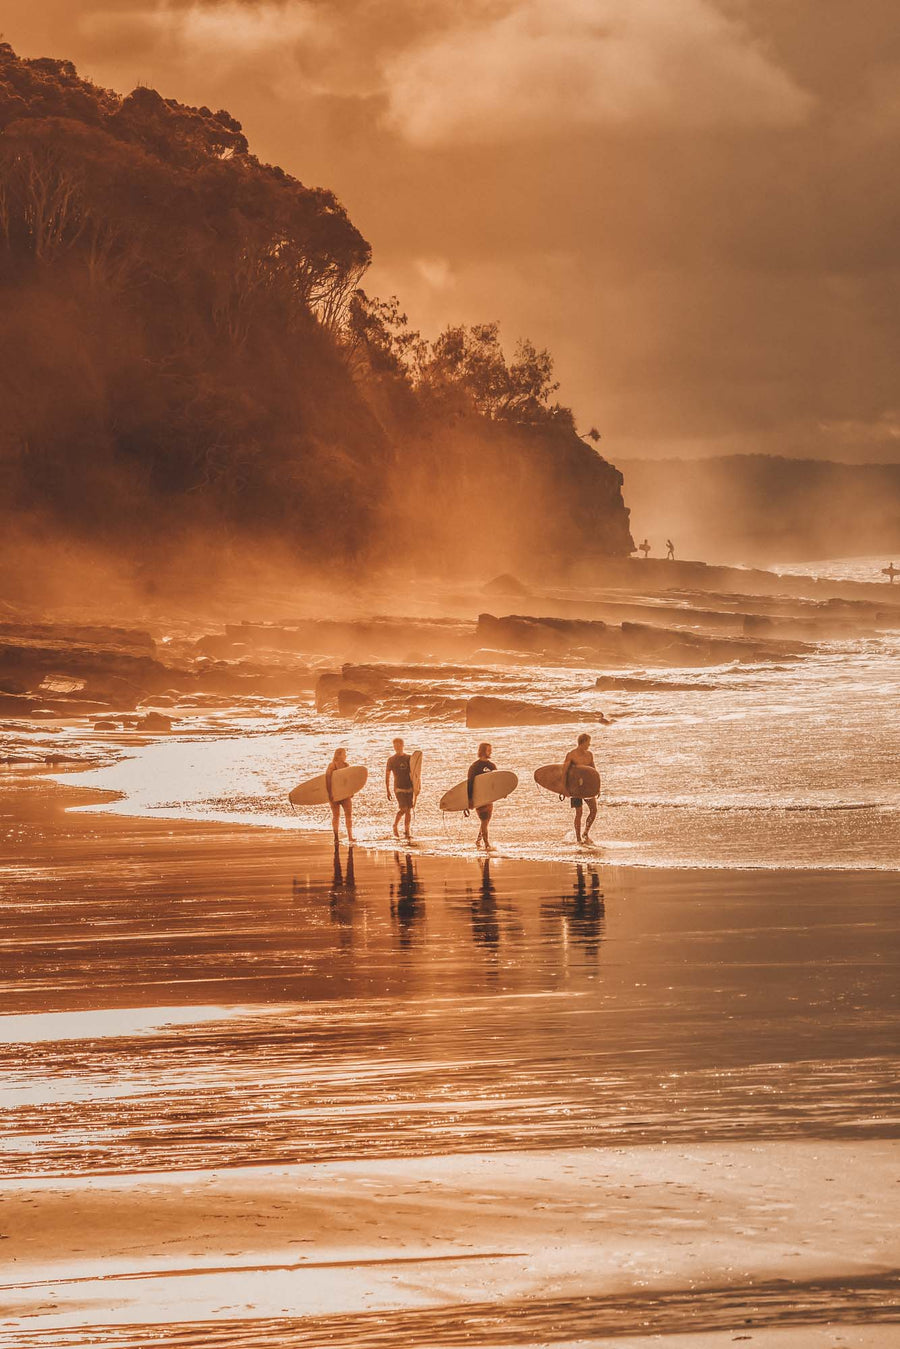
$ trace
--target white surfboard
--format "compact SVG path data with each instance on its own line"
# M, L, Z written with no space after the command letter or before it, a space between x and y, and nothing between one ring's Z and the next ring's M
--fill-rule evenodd
M423 757L422 752L417 750L410 755L410 771L413 789L413 799L415 803L421 790L422 762Z
M343 801L353 796L360 791L367 781L368 771L365 766L348 766L334 771L332 778L332 793L335 801ZM292 806L306 806L327 804L329 800L326 785L326 776L324 774L305 781L294 788L289 795L289 800Z
M518 778L515 773L502 770L483 772L475 780L473 786L473 799L472 808L491 804L510 795L518 786ZM441 810L447 812L458 812L470 809L468 797L468 785L466 779L444 794L439 804Z

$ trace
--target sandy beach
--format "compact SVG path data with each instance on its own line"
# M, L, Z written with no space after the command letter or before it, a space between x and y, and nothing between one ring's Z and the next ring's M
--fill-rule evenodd
M888 1346L897 1332L894 978L897 878L889 872L635 871L592 860L580 865L339 850L318 835L67 810L102 798L20 772L0 795L3 846L3 1063L0 1345L40 1345L645 1345L671 1337L711 1347L745 1337L773 1349L812 1345Z

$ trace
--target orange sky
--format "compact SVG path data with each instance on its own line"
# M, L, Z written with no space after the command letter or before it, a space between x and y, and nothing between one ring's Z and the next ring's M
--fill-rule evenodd
M125 92L140 81L187 103L226 107L243 122L255 152L311 183L333 187L375 249L369 291L398 294L414 322L430 335L450 321L500 320L507 344L524 334L554 352L564 400L574 405L580 428L599 425L608 457L749 451L900 461L897 142L900 129L900 47L894 0L501 0L3 0L2 35L20 54L69 57L84 75Z

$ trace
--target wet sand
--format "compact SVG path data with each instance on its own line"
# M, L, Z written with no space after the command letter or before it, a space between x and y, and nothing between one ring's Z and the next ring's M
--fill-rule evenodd
M651 1344L671 1335L704 1349L747 1336L768 1348L896 1343L896 1021L897 875L886 872L631 872L594 857L577 866L362 852L333 854L325 837L69 811L84 794L21 774L0 791L0 884L3 896L0 1150L4 1179L0 1219L0 1345L420 1345Z

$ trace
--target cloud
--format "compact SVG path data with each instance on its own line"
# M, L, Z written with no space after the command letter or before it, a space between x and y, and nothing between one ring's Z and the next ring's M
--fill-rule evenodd
M314 6L298 0L263 0L258 4L248 4L238 0L221 0L217 3L201 2L182 5L160 0L157 4L124 12L108 10L94 11L83 16L79 25L84 35L107 47L132 47L136 43L144 43L152 49L163 48L187 60L229 64L275 56L298 43L318 43L322 35L321 25Z
M813 102L736 22L725 17L710 0L521 0L501 14L475 16L467 23L436 34L385 59L389 124L413 144L424 146L518 140L597 126L679 127L793 125L803 120Z

